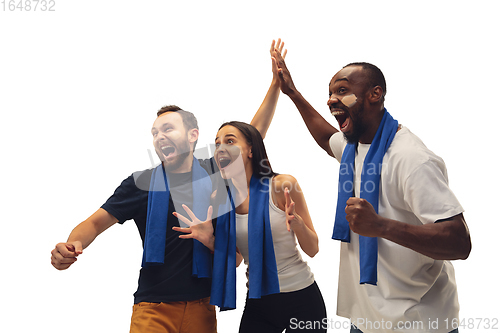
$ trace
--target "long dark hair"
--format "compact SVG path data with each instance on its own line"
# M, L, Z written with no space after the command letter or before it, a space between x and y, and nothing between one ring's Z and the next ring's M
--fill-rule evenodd
M253 175L259 178L267 177L271 178L277 174L272 170L263 141L262 137L259 131L253 126L249 124L243 122L235 121L231 121L225 123L220 126L219 130L226 126L232 126L238 129L244 136L249 146L251 146L252 156L252 161Z

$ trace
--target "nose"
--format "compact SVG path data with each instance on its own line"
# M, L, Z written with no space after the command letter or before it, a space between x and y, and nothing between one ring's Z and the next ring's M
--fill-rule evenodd
M332 94L329 98L327 102L327 105L330 106L333 104L335 104L339 102L339 100L336 96Z

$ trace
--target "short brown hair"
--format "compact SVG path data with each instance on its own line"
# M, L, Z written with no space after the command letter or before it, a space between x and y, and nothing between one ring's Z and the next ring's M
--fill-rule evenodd
M175 105L166 105L161 108L157 113L158 117L163 114L169 112L174 112L178 113L181 117L183 121L183 124L187 132L191 129L195 129L199 130L198 123L196 118L192 112L186 111ZM194 144L193 151L197 143L197 140Z

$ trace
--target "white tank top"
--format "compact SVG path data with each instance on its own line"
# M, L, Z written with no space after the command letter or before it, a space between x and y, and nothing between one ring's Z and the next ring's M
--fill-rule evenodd
M279 281L280 287L280 292L289 292L301 290L311 285L314 281L314 276L306 262L302 258L297 246L295 235L293 231L287 232L285 212L274 205L270 194L269 199L269 211L271 228ZM248 214L236 214L236 244L242 255L247 266L246 277L247 275L247 289L248 287L248 266L249 262L248 241Z

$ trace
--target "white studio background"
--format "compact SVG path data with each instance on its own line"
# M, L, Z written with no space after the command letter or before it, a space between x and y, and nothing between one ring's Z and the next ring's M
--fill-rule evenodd
M288 49L287 64L298 89L325 118L338 126L326 107L329 80L342 66L355 61L373 62L383 70L389 87L385 105L395 118L414 132L447 163L451 187L463 205L474 245L469 260L455 262L462 318L499 318L496 303L500 295L495 285L498 221L496 213L498 180L494 145L500 110L494 98L498 95L500 75L498 37L499 27L497 1L244 1L55 1L54 12L0 10L0 102L1 118L2 230L0 239L2 301L0 327L1 332L127 332L142 254L140 238L133 221L109 229L97 239L68 271L56 271L50 264L50 252L56 243L65 241L71 230L99 207L127 175L151 166L148 149L152 150L151 127L157 110L165 104L176 104L195 113L201 126L199 147L211 143L221 122L232 120L250 121L265 95L271 78L270 41L282 37ZM320 241L320 253L308 261L324 296L329 318L341 322L346 320L336 316L339 244L331 239L337 190L338 164L315 144L293 103L282 94L265 143L274 170L295 176L303 188ZM218 314L219 333L236 332L246 293L243 266L238 269L238 310Z

